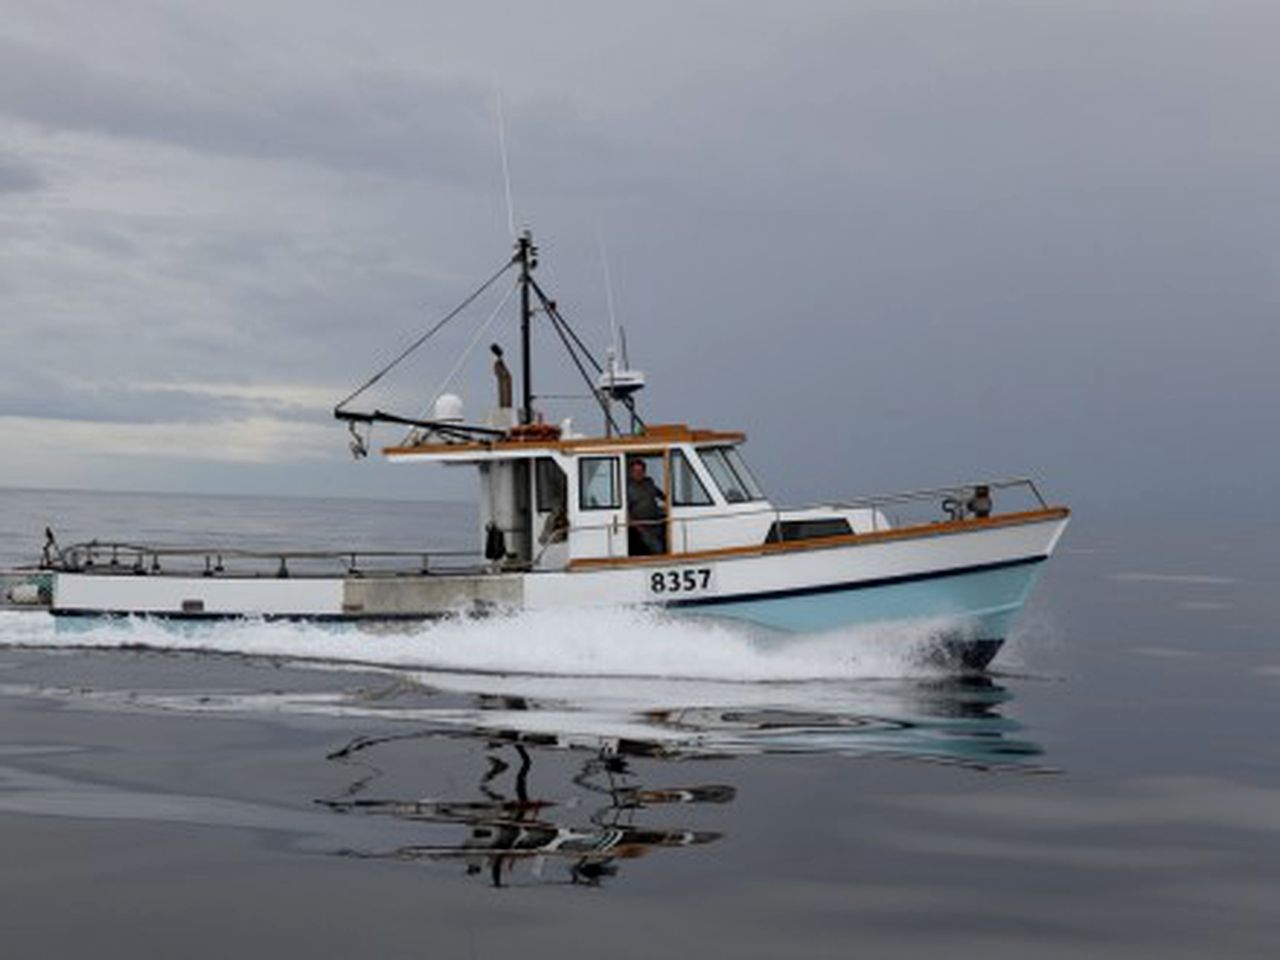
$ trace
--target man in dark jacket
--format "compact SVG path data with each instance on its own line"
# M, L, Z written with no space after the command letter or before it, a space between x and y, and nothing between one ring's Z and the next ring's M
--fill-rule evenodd
M648 475L645 462L638 457L630 460L628 466L627 497L629 532L629 554L634 555L648 555L666 553L664 493Z

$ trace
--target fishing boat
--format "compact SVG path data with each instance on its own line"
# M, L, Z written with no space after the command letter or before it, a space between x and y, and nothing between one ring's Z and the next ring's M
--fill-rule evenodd
M409 433L381 453L392 462L412 467L436 464L474 469L479 475L479 528L476 549L464 556L427 551L402 554L163 547L94 541L62 548L50 534L41 566L44 590L25 584L23 598L61 616L131 615L191 619L246 617L365 621L406 620L570 607L641 605L675 615L713 617L738 622L776 644L814 633L890 627L915 642L927 637L930 651L980 669L990 661L1011 631L1036 577L1066 528L1069 510L1046 501L1030 478L984 480L931 489L788 508L774 505L744 461L742 431L645 422L637 401L646 380L617 345L601 357L591 351L536 279L537 249L528 230L516 239L514 254L464 302L333 410L350 431L355 454L365 455L374 426L389 424ZM387 372L503 277L519 300L520 398L500 347L493 344L496 406L470 421L457 394L439 394L427 419L351 405ZM555 333L587 385L601 416L601 431L588 435L550 417L534 390L531 343L536 323Z

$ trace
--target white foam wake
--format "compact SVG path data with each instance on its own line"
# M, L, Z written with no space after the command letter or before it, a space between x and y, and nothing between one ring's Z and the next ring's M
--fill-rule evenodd
M943 626L934 621L801 636L758 635L724 621L671 617L637 608L607 608L523 613L477 620L373 627L350 624L232 621L205 624L156 620L58 619L37 612L0 612L0 645L48 648L151 648L367 664L397 668L504 673L681 678L744 681L889 678L936 673L920 657Z

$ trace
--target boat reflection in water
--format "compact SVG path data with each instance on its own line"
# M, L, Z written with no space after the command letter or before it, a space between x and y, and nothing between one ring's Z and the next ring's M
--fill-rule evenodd
M623 862L659 851L713 845L725 832L723 805L734 802L737 787L687 776L692 767L675 761L783 753L889 757L950 764L991 772L1045 773L1040 746L1019 736L1020 726L1002 713L1013 694L986 675L926 679L767 685L424 674L364 697L369 713L427 724L426 731L357 739L330 755L331 760L359 767L362 772L343 795L318 801L336 813L386 819L423 828L423 842L341 852L348 856L409 861L454 861L496 886L524 883L598 884L617 873ZM473 793L440 797L429 783L410 783L381 794L409 768L421 770L426 749L442 740L482 743L482 770ZM733 766L717 764L720 778Z
M489 767L478 783L478 797L470 799L412 801L356 798L321 801L336 812L386 816L431 825L457 825L466 831L457 843L409 845L382 852L345 851L348 855L403 860L462 860L469 875L485 875L494 886L505 886L518 867L528 865L530 876L539 881L595 885L616 873L619 861L640 857L655 849L701 845L721 838L715 831L647 827L631 822L641 812L660 805L728 803L736 796L734 787L716 784L650 790L640 786L625 756L605 752L585 758L572 784L593 797L585 804L570 804L531 795L529 783L534 754L528 745L517 740L510 744L512 760L503 758L499 742L490 743L486 749ZM361 739L338 753L344 757L375 747L382 741ZM562 878L550 875L545 866L551 860L563 862L567 875ZM596 806L588 814L569 807Z

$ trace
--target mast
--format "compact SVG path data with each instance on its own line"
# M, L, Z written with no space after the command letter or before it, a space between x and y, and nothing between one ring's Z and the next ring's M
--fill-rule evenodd
M536 249L533 244L530 230L526 228L522 231L517 240L515 260L519 265L520 306L521 314L521 363L522 401L519 418L521 424L533 423L533 395L531 375L531 331L532 309L531 303L532 271L536 266Z

